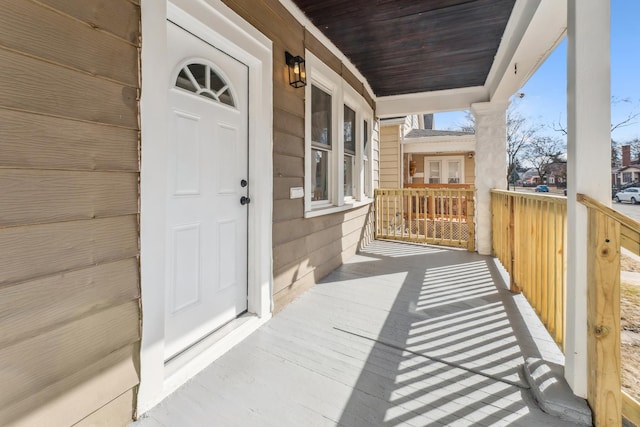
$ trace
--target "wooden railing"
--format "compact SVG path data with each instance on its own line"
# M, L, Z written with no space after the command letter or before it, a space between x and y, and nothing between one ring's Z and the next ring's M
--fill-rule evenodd
M587 233L588 303L588 400L594 415L595 426L620 426L622 416L640 426L640 403L621 389L620 328L620 248L623 247L640 256L640 224L587 196L578 194L578 201L587 206L589 214ZM562 197L492 190L492 237L493 251L510 274L512 291L523 293L556 341L564 348L566 299L566 199Z
M565 319L566 264L566 222L567 218L566 197L539 195L498 190L492 190L492 244L494 254L510 274L510 287L513 292L522 292L536 312L555 341L564 349Z
M459 247L464 247L471 251L475 251L474 208L474 189L455 189L451 188L425 189L375 189L376 226L376 238L380 238Z
M620 251L622 247L640 256L640 224L595 200L585 195L578 194L578 201L588 207L588 236L587 259L588 269L587 298L588 302L587 319L588 333L587 337L589 382L588 393L588 400L593 412L596 426L620 425L621 415L636 425L640 425L640 403L621 390L620 319Z

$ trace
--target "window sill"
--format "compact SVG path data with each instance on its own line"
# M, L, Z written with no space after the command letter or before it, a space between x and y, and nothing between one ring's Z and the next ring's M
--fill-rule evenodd
M374 198L366 198L360 201L355 201L347 203L341 206L335 206L319 207L309 211L305 212L304 218L312 218L325 215L346 211L368 205L374 202Z

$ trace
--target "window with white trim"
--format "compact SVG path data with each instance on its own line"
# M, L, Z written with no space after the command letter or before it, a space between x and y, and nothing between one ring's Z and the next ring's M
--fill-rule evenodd
M235 102L228 83L209 65L200 63L191 63L184 66L179 73L175 83L176 87L193 93L213 101L235 107Z
M311 53L306 51L306 69L308 85L305 90L305 216L309 217L326 214L354 207L360 202L367 202L372 190L372 173L370 169L370 126L373 121L373 111L364 98L336 73Z
M311 183L312 191L311 200L315 202L320 201L329 201L330 187L331 182L329 174L332 151L332 114L331 95L322 90L314 85L312 85L311 102Z
M365 197L372 197L372 177L371 164L369 161L370 156L369 125L369 121L365 119L363 122L363 152L364 184L364 193Z
M343 180L343 194L346 199L355 197L355 182L354 175L356 168L355 162L356 158L356 112L346 105L344 105L343 126L344 133L343 140L344 141L343 154L344 175Z
M424 157L425 178L425 182L431 184L460 184L464 183L464 156L452 156L448 157Z

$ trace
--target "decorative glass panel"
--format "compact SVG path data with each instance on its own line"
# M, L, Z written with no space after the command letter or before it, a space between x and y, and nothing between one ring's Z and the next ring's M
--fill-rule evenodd
M356 122L355 117L356 115L354 110L345 105L344 108L344 151L347 153L355 154L356 138L355 132L356 128L355 124Z
M312 195L312 201L317 201L328 200L328 172L329 152L321 150L312 149L311 152L312 157L311 166L311 185L313 190Z
M313 144L327 147L331 147L332 143L331 138L331 96L315 86L312 86L312 116L311 135Z
M196 63L192 63L183 67L176 80L175 86L201 96L210 100L234 107L235 107L235 102L231 93L229 85L208 65Z

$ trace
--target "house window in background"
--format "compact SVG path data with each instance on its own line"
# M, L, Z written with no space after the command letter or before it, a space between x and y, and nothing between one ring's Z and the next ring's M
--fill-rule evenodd
M331 95L312 85L311 116L311 171L312 201L328 201L330 180L329 171L329 164L331 157L332 146L331 135L331 120L332 116L331 105Z
M628 183L632 182L632 173L630 172L623 172L622 177L622 182L624 183Z
M457 184L461 182L461 160L448 160L448 179L447 183L452 184Z
M441 181L441 165L440 161L428 161L428 184L439 184Z
M344 137L344 150L343 154L344 160L344 176L343 181L345 198L353 198L355 193L354 184L355 159L356 149L356 112L344 104L344 119L343 123Z
M430 184L464 184L464 156L433 156L424 158L425 181L423 182Z

